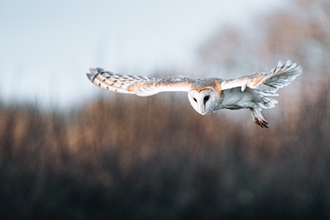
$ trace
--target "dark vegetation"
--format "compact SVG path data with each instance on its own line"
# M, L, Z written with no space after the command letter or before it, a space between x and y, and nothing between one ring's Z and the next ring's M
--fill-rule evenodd
M277 118L270 129L262 129L253 124L252 118L244 118L243 123L224 117L220 113L204 117L199 115L186 103L181 103L183 98L164 95L147 98L138 98L118 95L113 99L96 101L74 111L68 115L55 112L44 113L34 106L17 106L1 107L0 147L0 216L36 219L86 219L131 218L196 219L221 217L234 218L275 218L284 216L301 218L322 217L330 218L330 114L329 110L330 104L328 87L324 87L316 100L308 100L300 105L292 115L285 113L285 109L277 106L283 115ZM240 112L233 112L230 117L235 117Z
M290 13L276 12L261 20L267 24L258 28L264 35L264 40L255 42L253 36L244 36L232 29L226 29L203 45L200 51L205 65L224 67L227 72L232 72L241 65L245 64L244 69L258 69L268 63L271 68L281 55L286 56L304 67L304 73L287 88L280 90L279 103L274 110L263 111L271 126L268 130L254 125L248 111L223 111L207 116L198 115L190 106L185 95L161 94L146 98L123 95L111 95L63 113L55 110L45 111L32 104L18 104L0 105L0 219L238 219L282 219L286 218L305 219L330 219L330 70L329 59L330 49L328 23L330 9L325 1L315 1L294 1L295 7L290 9ZM245 53L241 45L247 45L254 49ZM215 53L223 50L226 56ZM223 47L236 48L232 52ZM246 55L237 56L237 51ZM216 44L221 41L229 44Z

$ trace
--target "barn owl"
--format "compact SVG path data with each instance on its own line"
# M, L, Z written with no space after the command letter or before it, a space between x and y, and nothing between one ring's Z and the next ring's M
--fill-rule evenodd
M263 128L269 128L269 124L264 118L261 113L261 109L266 109L274 107L277 101L269 97L278 96L277 90L287 85L302 73L302 68L289 60L285 63L279 61L277 67L273 69L268 73L262 72L244 76L234 79L223 79L215 77L202 79L194 79L182 76L174 77L169 77L161 79L157 78L152 78L144 76L126 75L115 74L104 70L100 68L90 68L90 74L87 72L87 76L92 83L105 90L121 93L135 94L139 96L150 96L160 92L181 91L187 92L189 101L192 106L199 114L204 115L223 109L237 110L238 109L249 109L252 115L254 123ZM262 85L269 86L269 90L260 89L256 89Z

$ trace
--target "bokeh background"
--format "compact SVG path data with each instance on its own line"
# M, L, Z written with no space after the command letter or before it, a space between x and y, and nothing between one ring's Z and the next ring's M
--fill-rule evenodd
M5 219L257 219L297 218L302 219L330 219L330 57L330 4L329 0L253 1L117 1L5 1L0 3L0 215ZM192 109L184 93L165 93L145 98L102 91L90 83L85 75L89 67L99 66L119 73L155 76L185 75L192 77L216 76L230 78L261 71L268 71L279 62L289 59L305 68L303 74L287 87L280 90L279 102L275 108L263 112L271 127L264 130L253 124L249 111L219 111L215 114L201 116Z

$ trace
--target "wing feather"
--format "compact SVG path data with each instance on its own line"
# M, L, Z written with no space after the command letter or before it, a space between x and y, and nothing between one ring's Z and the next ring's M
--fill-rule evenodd
M90 73L87 73L87 76L91 82L102 89L114 92L122 93L135 94L141 96L148 96L153 95L160 92L173 91L189 91L190 86L196 81L190 78L181 76L177 77L170 77L162 79L154 78L150 78L145 76L125 75L115 74L104 70L100 68L91 68Z
M245 76L234 79L226 80L222 81L221 86L221 90L230 89L236 87L241 87L241 90L244 91L246 87L253 88L259 87L264 84L273 88L277 90L278 89L283 87L287 85L292 81L299 75L302 73L302 69L300 66L296 67L296 63L292 63L289 59L284 65L280 60L277 67L271 70L270 73L257 73L250 75Z

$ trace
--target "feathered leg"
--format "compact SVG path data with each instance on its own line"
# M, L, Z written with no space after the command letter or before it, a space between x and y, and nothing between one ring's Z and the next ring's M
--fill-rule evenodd
M259 108L250 108L251 113L255 124L256 124L263 128L269 128L269 124L263 117L261 113L261 109Z

